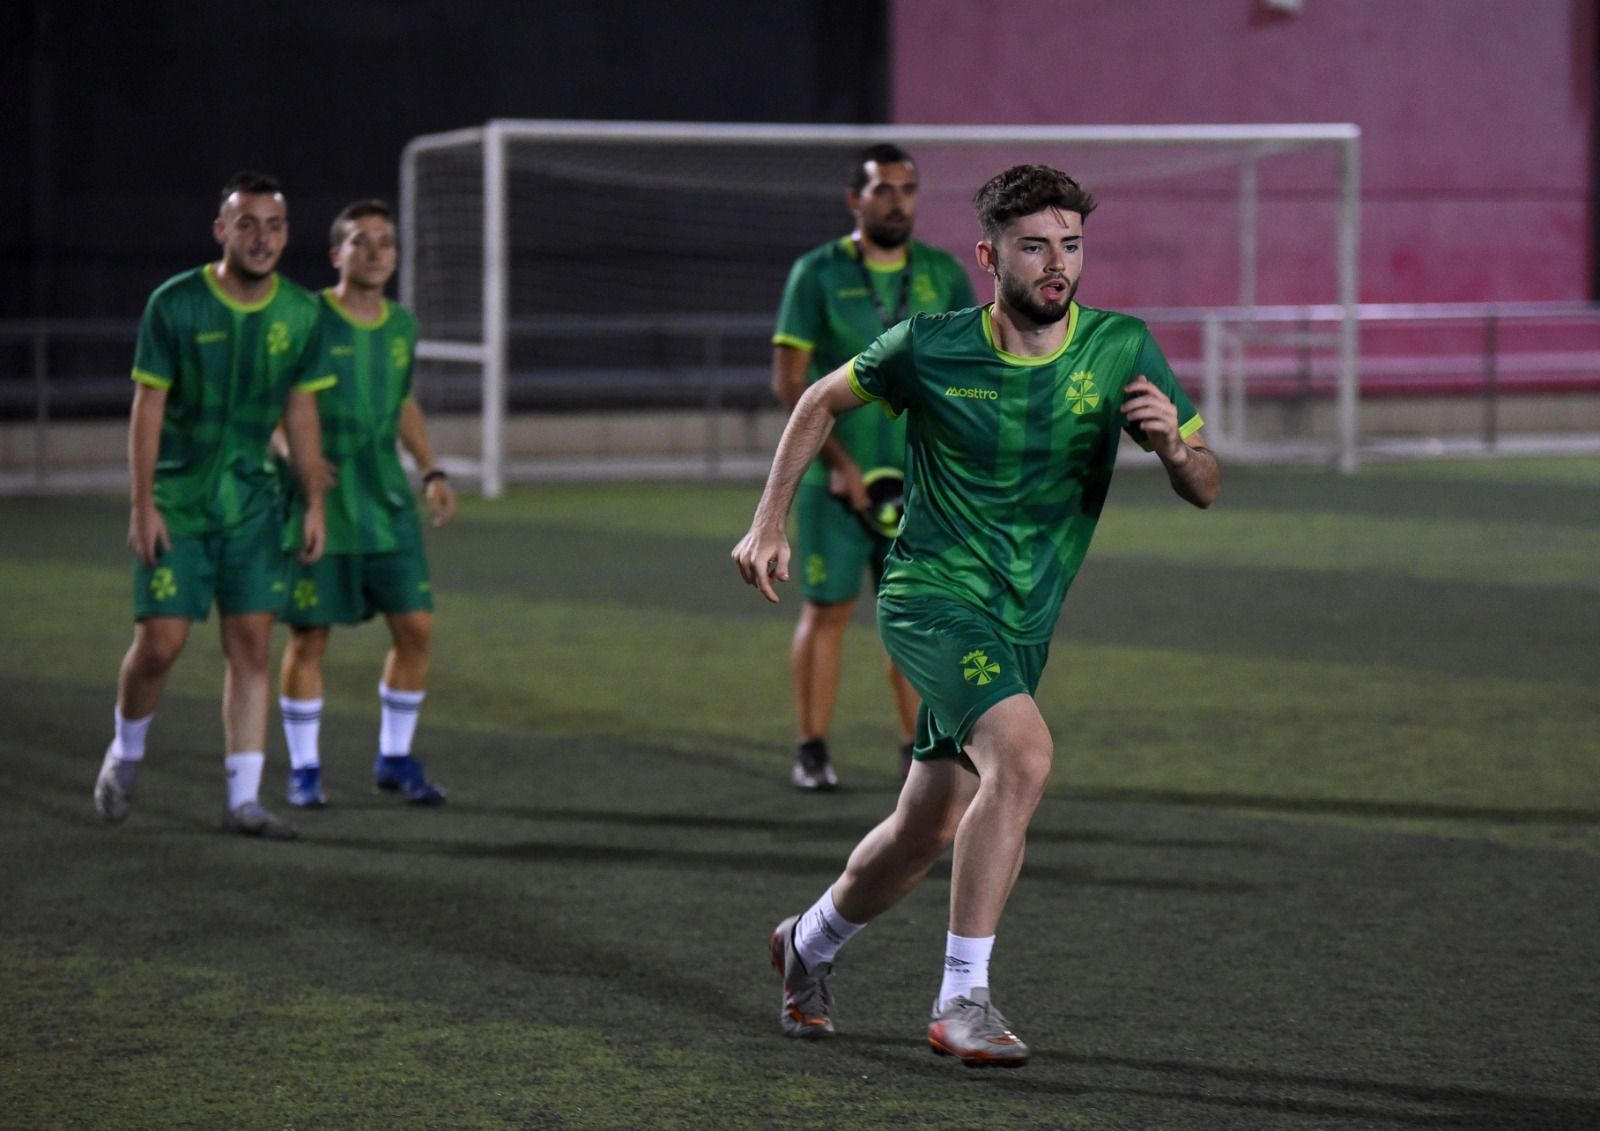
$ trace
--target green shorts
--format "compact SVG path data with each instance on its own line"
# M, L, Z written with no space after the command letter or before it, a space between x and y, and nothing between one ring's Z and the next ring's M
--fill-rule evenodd
M397 515L395 524L402 546L392 552L327 554L310 566L292 562L288 598L281 615L287 624L308 627L361 623L379 613L403 613L433 610L431 582L418 522L413 514L408 521Z
M820 604L834 604L852 601L859 595L864 574L870 573L875 592L892 539L870 531L849 505L822 486L805 484L799 488L795 507L796 527L791 570L802 578L804 599Z
M978 719L993 705L1016 694L1034 695L1048 657L1049 643L1019 644L1004 638L992 618L951 598L880 598L878 608L880 634L887 652L921 697L912 754L918 760L964 757L962 749Z
M150 567L135 559L132 569L134 619L173 615L193 621L207 620L213 600L222 616L263 612L278 613L287 592L288 558L281 547L281 520L276 508L267 508L228 534L171 535L171 545Z

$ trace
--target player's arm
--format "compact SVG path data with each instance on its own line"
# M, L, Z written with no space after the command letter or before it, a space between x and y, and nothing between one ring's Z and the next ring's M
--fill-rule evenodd
M1174 490L1181 497L1198 507L1207 508L1220 493L1220 467L1214 455L1202 442L1198 430L1186 438L1183 434L1176 405L1164 392L1143 375L1134 378L1125 388L1125 398L1122 410L1128 422L1141 430L1150 447L1162 461Z
M324 495L328 482L322 450L320 424L316 406L316 392L308 389L295 389L289 393L282 422L292 466L300 482L306 501L306 508L302 526L302 545L298 558L309 565L321 557L325 543Z
M130 475L130 518L128 546L144 565L151 566L161 552L170 548L171 540L164 521L154 501L154 479L168 389L140 382L136 384L131 412L128 443Z
M790 550L786 536L787 516L801 477L822 446L838 417L866 403L851 384L848 363L811 385L799 398L777 447L766 486L748 532L732 551L733 560L746 583L756 586L769 601L778 602L771 578L787 581Z
M861 469L839 441L830 435L824 442L818 454L829 471L829 493L846 500L853 509L863 510L870 506ZM782 404L792 412L806 390L806 375L814 352L789 344L779 343L774 346L772 369L772 389Z
M457 497L443 470L439 469L427 437L425 418L413 395L407 396L401 406L398 422L398 433L401 444L421 470L424 494L432 515L432 524L437 528L452 519L457 507Z

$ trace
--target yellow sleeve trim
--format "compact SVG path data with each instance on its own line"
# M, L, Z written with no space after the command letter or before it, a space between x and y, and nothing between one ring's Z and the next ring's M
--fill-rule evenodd
M849 386L854 393L864 402L874 402L885 403L882 398L876 396L865 390L858 380L855 371L855 358L846 365L846 374Z
M152 388L161 389L169 389L173 382L171 378L164 377L136 367L132 372L131 376L134 381Z
M1203 426L1203 419L1197 414L1180 427L1180 437L1186 440ZM1152 452L1153 448L1148 440L1140 440L1139 445L1145 452Z
M771 340L773 345L782 345L809 352L813 350L815 343L790 334L776 333Z
M295 385L294 390L300 392L315 392L332 387L338 383L335 375L329 374Z

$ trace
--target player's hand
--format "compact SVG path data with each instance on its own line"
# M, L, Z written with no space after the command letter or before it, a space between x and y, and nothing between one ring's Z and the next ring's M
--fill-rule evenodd
M338 464L325 458L320 461L322 478L321 489L325 491L337 486L340 477Z
M855 511L865 511L872 506L859 465L849 459L842 459L840 462L830 467L828 475L828 489L829 493L844 500Z
M171 547L171 539L162 516L154 504L143 506L134 505L131 510L129 532L127 541L129 547L142 564L148 567L153 565L157 557Z
M788 582L790 548L783 530L764 531L753 525L750 530L734 548L731 555L740 574L746 583L758 588L764 597L773 603L779 603L779 598L773 586L773 580Z
M1181 462L1183 455L1179 449L1187 449L1180 432L1176 405L1154 384L1141 374L1125 385L1122 411L1128 422L1137 426L1149 442L1152 450L1166 462Z
M325 545L325 512L319 498L318 502L307 507L302 523L302 541L301 548L297 556L301 563L309 565L319 560L324 553Z
M456 493L446 478L439 477L432 480L424 486L424 495L431 511L431 525L436 528L442 526L451 520L456 512L458 501Z

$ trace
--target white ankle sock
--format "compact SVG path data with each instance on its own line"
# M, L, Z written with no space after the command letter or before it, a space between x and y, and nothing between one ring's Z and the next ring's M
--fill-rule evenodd
M228 754L225 759L229 811L234 810L247 803L257 801L264 763L264 753L256 752Z
M838 952L847 941L866 925L852 923L842 917L835 906L830 887L812 907L800 917L795 926L795 943L800 960L809 971L819 963L832 963Z
M953 997L970 995L970 991L976 988L987 988L989 984L988 967L995 937L970 938L948 933L943 979L939 995L939 1007L943 1008Z
M129 720L122 715L120 708L115 708L115 756L119 761L130 762L140 761L144 758L146 735L153 717L153 713L141 719Z
M413 691L395 690L380 682L379 689L382 706L379 751L384 757L403 757L409 755L425 691Z
M319 765L319 740L320 722L323 705L323 699L295 699L280 696L280 708L292 769L300 769Z

